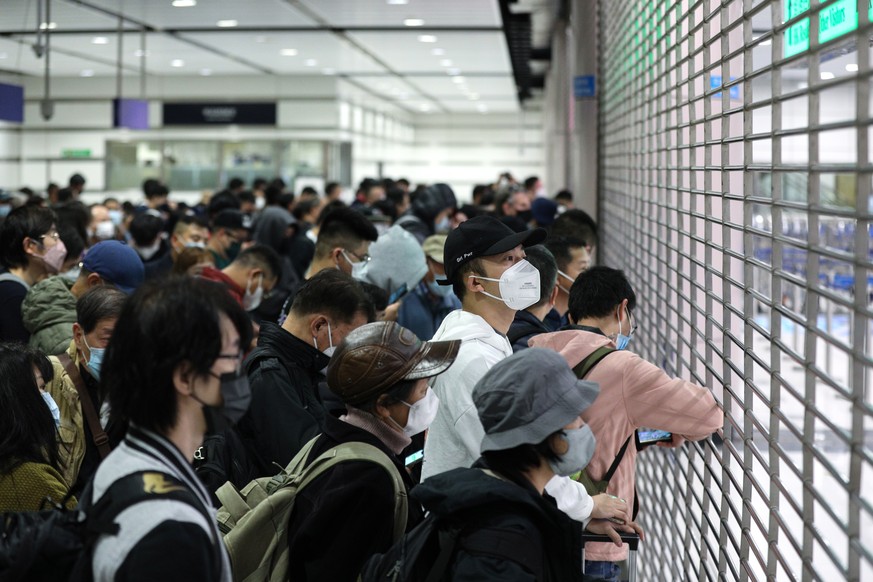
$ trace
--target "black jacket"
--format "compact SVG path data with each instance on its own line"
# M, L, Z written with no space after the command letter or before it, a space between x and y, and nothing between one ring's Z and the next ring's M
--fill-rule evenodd
M572 520L558 509L552 498L542 495L530 485L523 486L491 476L476 468L459 468L431 477L412 491L412 498L438 517L458 516L467 526L466 533L487 530L497 530L522 536L529 541L531 550L542 556L544 575L541 580L519 562L465 551L461 542L450 567L451 580L458 582L508 581L513 582L568 582L584 580L581 570L581 542L582 524ZM486 468L481 459L473 466Z
M304 445L322 431L326 412L319 396L317 383L322 369L329 363L329 357L275 324L265 322L261 328L257 346L248 356L244 365L251 386L252 396L250 408L238 425L239 433L261 475L274 475L280 465L283 469Z
M514 319L507 334L508 339L512 345L513 352L515 353L528 348L528 341L533 337L540 334L553 331L544 323L529 312L525 310L517 311Z
M395 497L393 482L383 467L367 461L351 461L336 466L315 480L296 497L294 510L289 521L290 580L309 581L354 582L367 559L375 553L385 552L393 543ZM327 417L324 429L308 458L310 462L329 449L341 443L358 441L370 444L382 451L396 464L408 491L413 484L401 462L377 437L366 431L332 417ZM423 520L422 509L415 503L409 502L407 532Z

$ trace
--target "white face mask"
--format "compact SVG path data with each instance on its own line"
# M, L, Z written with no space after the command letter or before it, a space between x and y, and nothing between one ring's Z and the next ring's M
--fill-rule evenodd
M571 284L567 288L559 284L558 285L559 288L569 296L570 291L569 290L571 285L576 281L567 274L559 269L558 271L558 275L564 277Z
M116 233L115 225L110 219L97 223L94 234L95 237L101 240L106 240L114 238Z
M336 349L332 341L332 332L329 320L327 323L328 331L329 347L322 352L329 357L332 356ZM319 349L317 343L317 338L313 335L313 341L315 349Z
M538 270L524 258L505 271L499 279L490 278L477 275L470 275L470 277L499 282L500 298L483 290L483 294L494 299L503 301L509 308L517 311L525 309L539 301L540 297L540 275Z
M252 280L251 276L247 282L245 293L243 299L243 306L246 311L252 311L258 308L262 302L264 290L263 289L263 274L259 272L258 276L259 278L257 286L253 292L250 291Z
M264 197L258 196L255 200L255 205L256 209L260 209L259 210L264 208L266 204L265 199Z
M157 253L160 248L161 244L161 239L162 238L158 237L155 242L151 245L147 247L135 247L136 252L139 254L143 261L147 261L153 257Z
M361 260L357 262L353 262L346 251L342 251L342 254L345 259L351 266L351 275L354 279L359 280L363 280L363 276L365 272L368 261Z
M428 386L425 396L423 398L412 404L402 401L401 402L410 408L406 425L402 429L405 435L411 437L424 431L428 428L435 418L437 413L440 401L434 391Z

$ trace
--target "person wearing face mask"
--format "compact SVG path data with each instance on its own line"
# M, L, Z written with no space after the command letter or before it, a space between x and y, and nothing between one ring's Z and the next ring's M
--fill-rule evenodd
M557 267L554 257L543 245L536 245L526 249L527 260L536 268L540 275L540 300L525 309L517 311L507 334L514 353L528 348L528 342L534 336L552 331L544 322L545 317L553 309L558 291L557 284Z
M657 366L644 360L628 349L637 326L634 316L637 305L636 294L624 274L618 270L598 265L580 274L570 289L569 318L572 325L567 330L535 336L529 345L556 350L573 368L602 346L619 350L602 359L585 378L600 384L600 396L582 416L598 439L597 451L586 471L591 479L602 480L624 444L639 428L659 429L673 434L670 442L660 442L657 446L678 447L686 440L701 440L723 426L723 414L709 389L678 378L672 378ZM586 550L586 570L608 580L617 580L618 562L626 558L628 550L604 544L588 544ZM636 447L628 446L609 482L606 491L636 507L635 476Z
M207 247L213 255L217 269L223 269L233 262L242 250L242 245L248 238L251 227L251 219L238 210L232 209L226 209L219 212L212 220L212 235L209 239Z
M428 383L453 365L461 341L422 342L410 331L392 322L378 322L365 325L350 333L340 344L327 370L328 387L346 404L346 413L338 418L328 417L307 458L308 463L335 446L351 442L367 443L382 452L394 463L408 491L413 486L399 453L411 442L411 437L424 431L435 416L439 401ZM336 580L355 580L365 561L373 554L387 550L393 542L395 491L392 480L383 467L367 461L347 461L328 470L299 493L289 523L290 579L305 581ZM410 502L406 523L407 532L424 518L420 507Z
M359 273L369 259L369 245L378 239L378 232L371 222L362 214L349 208L334 208L324 215L320 224L312 262L304 275L307 280L323 269L339 270L354 277Z
M551 232L544 244L554 257L557 264L557 293L552 310L544 317L544 324L552 331L556 331L568 325L567 315L570 289L579 274L588 269L591 263L590 256L586 242L574 236L563 236Z
M484 432L472 402L472 388L492 366L513 353L506 335L518 311L529 307L541 300L540 273L525 259L524 248L543 242L545 231L537 229L516 233L495 217L484 215L467 220L447 236L444 251L447 280L439 283L451 284L463 307L449 314L435 334L433 340L463 339L456 366L436 380L433 386L442 403L425 445L422 476L424 480L439 473L459 467L469 467L478 457L478 448ZM558 501L560 508L579 522L592 518L606 518L622 514L622 505L604 495L592 498L579 483L564 479L550 485L550 492Z
M182 214L176 216L169 239L168 252L159 255L158 259L151 261L146 261L144 256L146 275L146 279L151 279L163 277L169 275L184 250L190 248L206 249L206 242L210 237L209 230L204 219L190 215Z
M0 512L39 511L46 496L59 503L68 496L69 488L61 473L57 432L57 405L44 389L45 382L53 379L54 369L45 355L30 347L17 343L0 343L0 434L4 435L0 447ZM76 500L73 496L67 503L68 508L76 507Z
M281 259L271 248L261 245L256 245L245 250L229 265L221 270L211 266L205 266L200 273L201 278L220 283L225 286L230 295L234 297L246 311L252 311L258 308L265 295L270 294L281 274Z
M54 371L53 380L46 382L46 393L52 397L59 407L60 421L58 436L60 443L60 465L62 473L75 495L79 496L101 461L120 440L118 427L108 427L108 410L106 406L106 388L100 382L104 354L127 296L120 290L107 286L96 286L85 292L75 303L75 321L72 325L72 338L66 351L50 358Z
M373 307L359 284L349 276L335 269L325 269L305 282L295 296L288 315L280 326L270 322L263 322L256 347L247 357L244 367L252 388L252 403L249 411L239 424L239 434L261 476L269 474L278 466L285 467L307 442L322 431L327 413L319 392L318 384L337 345L353 330L374 318Z
M100 465L92 481L91 494L80 500L80 507L92 507L108 495L115 496L125 484L149 495L134 502L114 519L119 527L117 533L100 534L95 543L91 560L93 579L98 582L133 579L230 582L232 578L230 563L214 519L209 496L192 469L195 453L205 436L236 422L249 406L250 390L241 369L243 349L251 340L251 325L243 309L219 285L194 278L171 278L142 285L125 303L101 366L101 382L107 387L112 420L127 424L125 438Z
M432 477L412 491L412 499L421 503L434 519L457 520L465 526L456 550L447 566L445 579L486 581L509 580L536 580L541 582L589 580L581 572L581 527L556 507L547 490L547 483L583 469L592 457L596 442L591 430L580 418L599 395L596 383L579 380L559 355L543 349L529 349L513 355L494 365L476 384L472 398L484 431L478 451L481 455L471 468L458 468ZM608 535L617 547L621 545L614 523L595 519L585 523L589 531ZM617 529L630 533L643 533L636 524L630 523ZM471 545L491 551L468 550Z
M66 249L56 228L57 220L55 213L50 209L33 206L23 206L11 212L0 226L0 262L3 268L0 272L0 341L16 341L27 342L30 334L24 325L21 307L28 290L38 282L52 275L58 274L66 258Z
M400 325L409 329L423 340L430 340L448 314L461 307L461 303L455 295L451 286L437 284L440 279L445 279L444 247L447 234L437 234L426 238L422 246L427 264L427 271L421 281L401 303L397 320Z

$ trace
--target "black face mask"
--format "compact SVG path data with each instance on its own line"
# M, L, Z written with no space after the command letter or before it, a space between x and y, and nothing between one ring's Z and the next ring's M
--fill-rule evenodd
M222 406L214 406L204 403L198 398L192 394L193 398L202 404L202 408L207 428L207 435L217 434L233 426L241 419L248 409L251 399L251 392L247 376L241 373L232 372L219 375L211 374L220 380L220 390L223 400Z
M533 218L532 211L528 210L524 211L521 211L517 212L517 217L524 221L526 223L530 222Z

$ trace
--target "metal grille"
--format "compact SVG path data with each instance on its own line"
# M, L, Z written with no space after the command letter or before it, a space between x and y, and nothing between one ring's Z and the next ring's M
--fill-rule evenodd
M600 181L601 263L625 269L638 294L640 327L632 347L671 373L710 387L725 410L725 429L719 436L672 451L647 451L639 456L637 479L642 521L649 535L638 561L642 580L873 580L873 420L871 324L871 219L870 38L868 3L855 1L765 0L600 0Z

